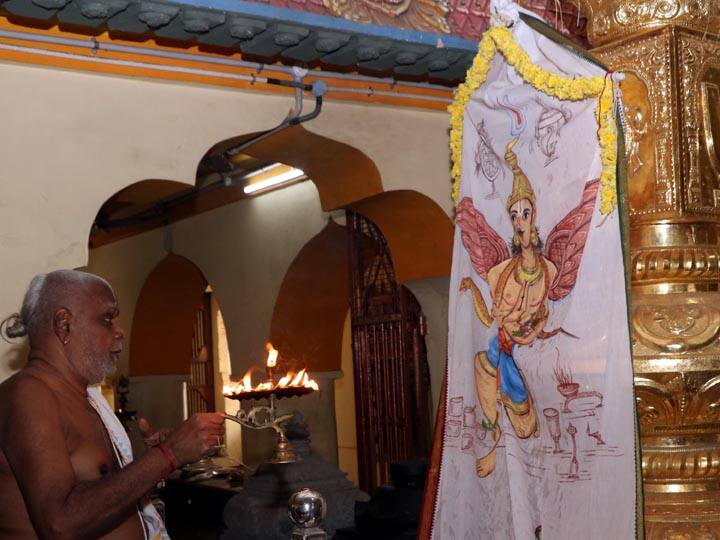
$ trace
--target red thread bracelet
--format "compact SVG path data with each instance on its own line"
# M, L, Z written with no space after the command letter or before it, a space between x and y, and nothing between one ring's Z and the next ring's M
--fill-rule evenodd
M159 443L154 447L160 450L164 458L166 463L166 467L163 473L164 477L168 475L176 469L173 456L169 450L165 447L163 443Z

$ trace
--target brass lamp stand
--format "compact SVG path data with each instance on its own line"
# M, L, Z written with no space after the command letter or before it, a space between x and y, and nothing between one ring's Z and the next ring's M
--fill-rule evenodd
M266 396L268 400L268 406L257 406L253 407L247 412L240 406L238 412L234 415L225 414L225 419L233 421L247 428L254 429L274 429L279 437L275 447L273 455L269 462L278 464L287 463L293 463L299 460L293 451L292 447L286 436L283 424L292 418L293 414L278 415L277 408L277 401L275 392L269 390Z

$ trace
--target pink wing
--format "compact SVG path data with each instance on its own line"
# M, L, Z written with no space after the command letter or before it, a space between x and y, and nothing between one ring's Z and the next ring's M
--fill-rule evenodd
M474 206L471 198L467 197L462 200L458 206L456 217L456 224L461 228L461 239L471 259L472 264L475 270L483 279L487 280L487 274L490 269L502 261L510 257L507 245L503 240L487 222L484 217Z
M568 295L574 288L594 209L596 196L600 183L598 179L586 183L580 204L568 213L555 227L547 237L546 246L547 257L556 265L558 273L550 287L548 296L549 300L559 300Z

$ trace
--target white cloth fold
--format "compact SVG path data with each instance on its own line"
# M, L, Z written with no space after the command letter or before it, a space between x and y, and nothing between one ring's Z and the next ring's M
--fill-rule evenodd
M89 402L99 415L112 442L116 456L122 468L133 461L132 447L128 436L123 426L97 386L88 386L87 390ZM151 540L170 540L162 519L153 505L148 498L144 497L137 503L138 513L143 523L146 539Z
M491 17L490 21L492 26L509 26L519 19L519 11L518 6L514 0L491 0Z

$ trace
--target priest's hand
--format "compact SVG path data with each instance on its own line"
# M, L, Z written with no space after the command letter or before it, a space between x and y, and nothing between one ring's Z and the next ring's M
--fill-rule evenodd
M164 442L172 430L169 428L161 428L157 431L146 418L142 416L137 419L137 425L146 446L150 448Z
M224 434L224 416L219 413L197 413L187 420L176 429L169 433L163 443L165 447L172 454L175 466L179 467L185 464L197 461L212 454L217 448Z

